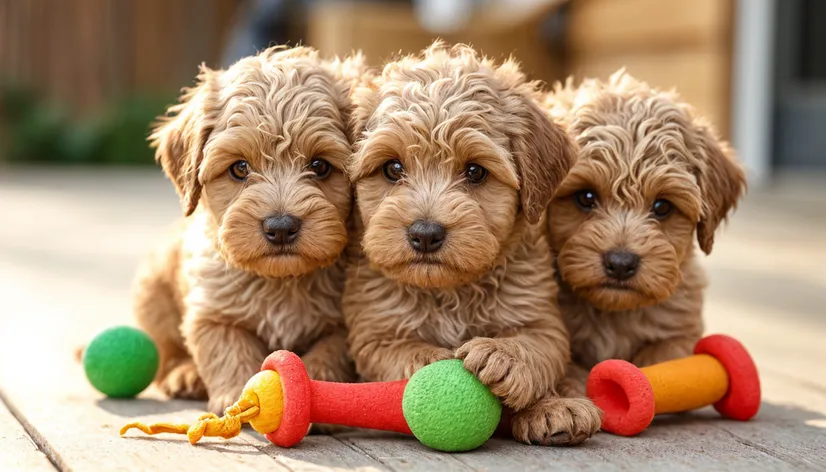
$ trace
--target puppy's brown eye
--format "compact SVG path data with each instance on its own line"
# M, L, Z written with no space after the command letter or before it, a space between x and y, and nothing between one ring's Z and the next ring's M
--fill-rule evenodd
M664 219L668 217L673 211L673 206L668 200L662 199L658 199L652 207L652 213L655 218L660 219Z
M240 160L235 162L229 167L228 172L231 178L237 181L242 181L246 180L250 172L249 167L247 161L243 160Z
M329 162L323 159L319 158L313 158L308 165L308 169L314 173L318 179L324 179L330 175L332 168Z
M465 170L465 174L468 181L473 184L479 184L483 182L486 178L488 173L487 169L477 164L469 164Z
M393 182L397 182L403 177L404 173L404 167L399 160L394 159L386 162L383 166L382 171L384 176L388 181Z
M578 192L574 195L574 199L577 205L584 211L590 211L597 206L597 202L598 196L596 192L591 190L583 190Z

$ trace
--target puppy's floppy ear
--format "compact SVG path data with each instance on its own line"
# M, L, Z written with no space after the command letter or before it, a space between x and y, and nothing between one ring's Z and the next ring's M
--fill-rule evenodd
M692 150L700 161L698 180L705 207L697 227L697 239L701 248L706 254L710 254L713 246L715 230L722 221L726 219L729 211L733 209L746 189L746 179L744 171L735 160L734 153L727 143L720 141L709 127L701 123L695 125L695 142Z
M520 178L520 195L523 212L530 223L537 223L545 211L556 189L576 161L576 146L563 129L542 112L532 98L524 97L517 113L519 124L512 129L511 142L514 157Z
M185 89L177 104L170 107L165 115L159 118L149 138L152 147L156 148L155 158L174 185L182 201L186 217L191 215L197 206L203 186L198 177L203 157L204 146L215 125L215 121L218 111L215 104L216 86L218 72L213 71L202 64L194 87Z

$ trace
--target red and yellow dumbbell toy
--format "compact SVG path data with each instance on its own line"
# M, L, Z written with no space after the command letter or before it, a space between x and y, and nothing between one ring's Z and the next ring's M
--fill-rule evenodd
M587 395L604 413L602 429L615 434L626 436L636 435L648 427L656 414L684 412L713 404L715 409L725 417L743 421L749 420L758 412L761 401L760 382L755 364L743 345L732 338L722 335L713 335L701 339L695 347L693 356L666 362L642 368L621 360L609 360L596 365L590 373L586 387Z
M422 368L408 380L350 384L311 380L301 360L296 354L286 351L276 351L265 360L261 371L248 381L238 402L227 408L223 417L205 413L193 425L162 423L147 425L136 421L121 428L121 436L134 427L148 434L169 433L186 434L192 445L205 436L232 438L239 434L243 423L247 423L277 446L290 447L300 442L307 433L311 423L332 424L412 434L425 445L443 451L464 451L479 447L491 437L500 421L502 410L499 400L474 376L464 368L461 360L443 360Z

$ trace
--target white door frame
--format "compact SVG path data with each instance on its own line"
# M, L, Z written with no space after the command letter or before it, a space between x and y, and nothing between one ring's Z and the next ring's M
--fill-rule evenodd
M774 48L776 0L737 0L735 8L732 83L732 142L747 170L750 183L758 186L767 181L771 175L772 165L772 122L773 106Z

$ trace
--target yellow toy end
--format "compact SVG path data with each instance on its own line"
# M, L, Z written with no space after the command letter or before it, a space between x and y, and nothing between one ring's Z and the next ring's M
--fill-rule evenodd
M264 370L251 378L245 386L242 395L242 399L256 397L254 402L259 408L259 414L248 421L254 430L262 434L266 434L276 431L280 425L283 414L283 391L280 377L277 372L270 370Z

